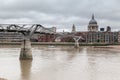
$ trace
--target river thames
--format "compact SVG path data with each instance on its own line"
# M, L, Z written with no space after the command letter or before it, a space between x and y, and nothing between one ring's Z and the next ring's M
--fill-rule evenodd
M19 58L20 53L20 49L21 48L13 46L15 47L8 47L0 48L0 78L4 78L8 80L120 80L120 50L115 49L101 48L83 47L78 48L80 49L76 49L73 47L61 47L55 46L57 47L52 46L34 47L32 49L33 56L33 60L31 61L20 61Z

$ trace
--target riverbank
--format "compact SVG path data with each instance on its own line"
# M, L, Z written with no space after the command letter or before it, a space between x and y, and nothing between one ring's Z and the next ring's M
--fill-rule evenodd
M70 46L74 46L74 43L68 42L31 42L31 44L33 47L36 46L65 46L69 47ZM115 45L111 44L99 44L101 43L97 44L98 43L93 44L89 44L81 43L83 44L79 44L81 48L82 45L82 47L86 47L99 48L105 48L116 49L120 49L120 45L118 44L113 44ZM13 47L21 47L21 42L0 42L0 47L12 46Z
M56 45L69 46L74 46L75 43L71 42L31 42L31 45ZM93 44L89 43L81 43L78 45L83 46L107 46L111 44L98 43L91 43ZM0 45L21 45L21 42L0 42Z
M105 48L116 49L120 49L120 45L109 45L107 46L94 46L94 48Z

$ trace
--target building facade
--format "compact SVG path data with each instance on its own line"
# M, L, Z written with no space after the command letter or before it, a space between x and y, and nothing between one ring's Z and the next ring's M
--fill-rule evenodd
M14 32L0 32L0 42L21 42L22 40L22 35L20 33Z
M100 43L113 44L118 42L118 32L87 32L86 36L85 34L86 38L85 39L86 43Z
M46 34L48 33L41 34L37 33L39 34L33 34L32 38L31 36L31 41L36 42L54 42L55 40L55 35L53 34Z

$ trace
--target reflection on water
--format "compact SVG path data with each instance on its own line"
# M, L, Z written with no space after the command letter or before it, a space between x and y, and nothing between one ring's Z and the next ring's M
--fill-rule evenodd
M30 60L22 60L20 61L21 71L21 80L30 80L30 77L31 73L30 75L31 71L32 61Z
M9 80L120 80L120 75L119 77L120 71L120 50L110 49L91 48L84 48L82 47L78 49L76 49L72 47L55 47L51 48L47 47L39 47L35 46L37 47L33 47L32 52L33 50L33 61L19 61L19 58L20 48L11 47L7 48L0 48L0 78L6 78Z

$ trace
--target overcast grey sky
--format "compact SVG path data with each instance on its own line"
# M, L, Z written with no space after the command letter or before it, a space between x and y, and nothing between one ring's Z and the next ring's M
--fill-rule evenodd
M87 27L93 13L94 13L96 21L98 22L99 28L102 27L111 26L111 27L114 31L119 30L120 30L120 0L0 0L0 23L39 23L47 27L51 27L53 26L57 27L58 31L63 31L61 30L65 29L65 31L71 31L71 28L73 24L75 24L78 31L87 31Z

